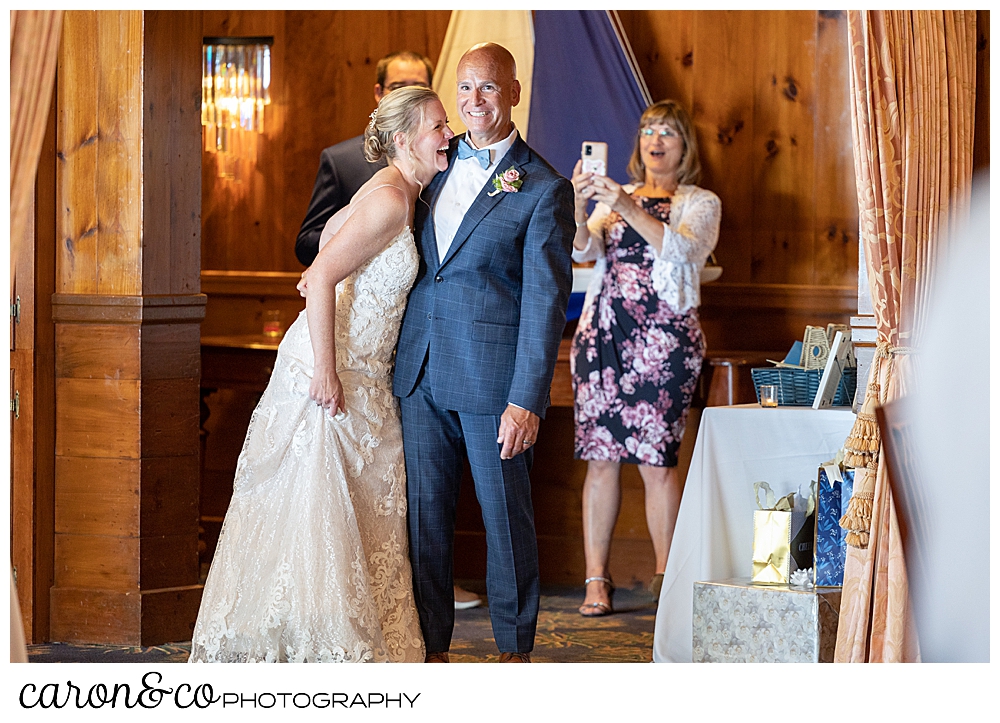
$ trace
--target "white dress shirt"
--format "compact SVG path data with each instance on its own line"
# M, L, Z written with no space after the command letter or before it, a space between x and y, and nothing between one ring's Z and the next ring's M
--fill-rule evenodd
M482 189L493 176L500 161L512 146L518 136L516 128L504 139L486 147L491 152L491 163L485 170L476 158L457 159L436 200L433 215L439 262L444 259L460 226L465 215ZM472 148L479 150L471 140L467 133L466 140Z

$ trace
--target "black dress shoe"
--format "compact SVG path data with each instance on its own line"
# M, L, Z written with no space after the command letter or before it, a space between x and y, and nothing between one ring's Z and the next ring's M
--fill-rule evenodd
M530 653L509 652L505 652L500 654L499 663L531 663Z

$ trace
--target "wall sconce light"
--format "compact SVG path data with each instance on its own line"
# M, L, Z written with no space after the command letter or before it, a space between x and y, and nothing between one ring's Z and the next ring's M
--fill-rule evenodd
M241 180L241 161L256 162L256 136L263 132L264 107L270 103L270 47L273 43L273 37L204 37L203 45L202 121L206 151L219 154L218 167L220 177Z

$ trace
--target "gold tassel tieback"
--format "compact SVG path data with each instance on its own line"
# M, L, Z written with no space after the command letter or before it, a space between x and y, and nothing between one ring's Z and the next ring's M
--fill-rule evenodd
M844 539L848 545L860 549L867 549L869 543L874 495L873 490L877 462L873 460L868 466L856 471L855 484L855 490L849 502L845 513L839 522L840 527L848 532Z
M858 415L850 433L844 444L845 453L844 458L844 466L851 468L865 467L873 459L875 454L880 448L880 435L875 415L861 411Z
M847 531L846 541L848 545L861 549L866 549L868 542L868 531L870 531L873 500L874 495L870 493L860 493L852 496L848 504L848 508L838 524Z
M848 546L863 550L868 548L870 539L869 532L864 532L848 531L845 537L845 541Z
M874 458L880 447L880 435L874 408L879 400L880 390L878 382L873 380L867 387L864 402L860 411L844 444L845 454L844 463L846 467L858 468L867 466ZM877 365L873 362L872 377L877 380L878 369Z
M845 444L844 466L856 468L854 491L839 525L846 531L845 540L847 545L860 549L867 549L869 545L875 481L881 444L880 434L875 413L876 406L884 402L879 381L882 375L882 362L886 363L885 376L887 381L891 375L893 359L896 355L916 353L912 347L892 346L886 341L879 341L873 359L870 378L863 404Z

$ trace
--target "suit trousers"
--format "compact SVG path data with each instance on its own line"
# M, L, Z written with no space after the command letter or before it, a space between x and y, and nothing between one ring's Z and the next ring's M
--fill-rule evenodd
M530 489L531 450L503 461L497 439L501 416L459 412L440 408L435 402L426 374L422 374L412 394L400 399L407 481L409 542L415 597L427 653L448 652L454 627L453 552L457 501L463 469L463 455L468 455L478 501L482 509L487 545L487 595L494 636L499 652L530 652L533 648L539 601L538 557Z

